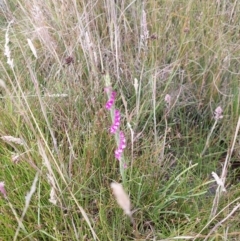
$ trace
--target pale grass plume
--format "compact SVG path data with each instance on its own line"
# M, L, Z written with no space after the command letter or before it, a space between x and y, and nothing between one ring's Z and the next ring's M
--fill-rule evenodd
M136 96L138 93L138 86L139 88L138 79L136 78L134 78L134 84L133 85L135 90Z
M68 97L68 94L62 93L58 93L60 94L46 94L45 97L56 98L63 98Z
M29 39L27 39L28 44L32 52L36 59L38 58L37 55L36 49L33 44L31 40Z
M126 215L128 215L130 218L132 215L131 208L131 204L130 199L126 192L124 190L122 184L114 182L110 184L114 195L119 206L122 208Z
M49 202L55 205L57 204L57 195L54 187L51 187L50 196Z
M24 141L20 138L18 138L11 136L2 136L1 139L6 142L12 143L20 145L24 145Z
M55 179L53 175L52 170L50 171L49 169L49 173L47 175L47 179L50 186L51 187L50 196L49 202L55 205L57 204L57 199L56 188L57 190Z
M7 62L9 66L13 69L14 67L13 59L11 59L11 52L9 46L9 31L10 27L13 22L13 20L9 22L5 35L5 41L4 50L4 54L7 58Z
M145 11L143 8L142 12L141 23L141 31L140 42L140 46L145 49L147 49L148 44L149 34L147 23L147 16Z

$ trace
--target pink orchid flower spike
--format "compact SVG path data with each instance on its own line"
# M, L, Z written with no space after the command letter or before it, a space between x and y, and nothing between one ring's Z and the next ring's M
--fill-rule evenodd
M120 117L120 112L119 110L115 110L114 115L114 121L111 127L110 128L110 133L115 134L118 129L120 125L120 119L121 115Z
M107 102L105 106L106 108L106 109L110 110L112 107L115 101L116 93L115 91L112 91L110 97L110 98Z
M121 131L119 134L119 136L120 138L118 147L115 151L115 155L116 159L120 160L124 149L126 148L126 140L123 132Z

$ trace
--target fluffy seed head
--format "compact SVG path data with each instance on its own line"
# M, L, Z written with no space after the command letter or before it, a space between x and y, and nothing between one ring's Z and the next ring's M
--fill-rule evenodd
M124 210L125 214L131 217L131 205L129 196L128 196L124 190L122 185L119 183L112 182L111 185L112 190L117 202L122 209Z

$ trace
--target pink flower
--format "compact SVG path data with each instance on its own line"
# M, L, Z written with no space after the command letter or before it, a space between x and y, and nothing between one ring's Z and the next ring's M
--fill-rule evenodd
M120 160L121 159L122 151L123 150L118 149L116 150L115 151L115 155L116 159Z
M114 121L111 127L110 128L110 133L115 134L118 129L120 125L120 112L119 110L115 110Z
M115 91L112 91L110 97L110 98L107 102L105 106L106 108L106 109L110 110L113 105L115 101L116 93Z
M223 111L221 107L219 106L215 109L214 114L214 118L216 121L223 118L223 114L222 116Z
M115 151L115 157L119 160L120 160L124 149L126 148L126 140L123 132L121 131L120 130L119 137L119 142L118 147Z
M124 149L126 148L126 140L123 132L121 131L119 134L120 137L119 148Z
M5 185L4 182L0 182L0 191L3 195L5 199L7 196L6 191L4 185Z

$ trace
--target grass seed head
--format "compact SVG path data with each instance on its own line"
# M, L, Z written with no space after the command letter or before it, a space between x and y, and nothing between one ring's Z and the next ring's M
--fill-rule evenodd
M111 182L111 187L113 191L113 193L115 197L117 202L121 208L122 208L126 215L130 216L131 218L131 204L130 199L126 192L124 190L122 184L113 182L112 184Z

